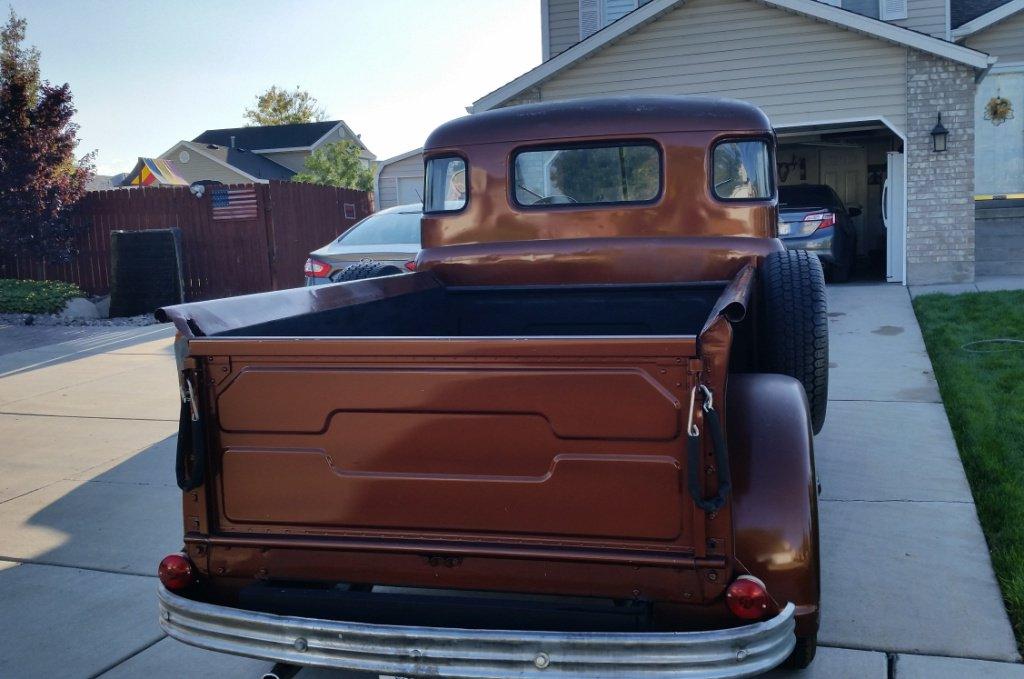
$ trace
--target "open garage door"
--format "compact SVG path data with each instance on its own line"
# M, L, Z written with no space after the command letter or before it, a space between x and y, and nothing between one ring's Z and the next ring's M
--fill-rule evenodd
M835 228L836 252L855 250L854 279L902 282L904 275L905 178L903 159L903 140L901 134L879 119L854 122L828 123L778 128L778 177L780 196L813 193L784 188L790 186L826 187L838 197L845 209L845 215L838 219ZM829 253L819 250L827 271L833 267Z
M883 220L886 230L886 279L891 282L905 282L906 205L905 186L906 188L905 159L904 153L890 151L887 155L887 175L883 188Z

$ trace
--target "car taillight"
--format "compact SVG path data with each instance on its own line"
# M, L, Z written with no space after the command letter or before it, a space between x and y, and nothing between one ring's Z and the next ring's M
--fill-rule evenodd
M764 617L768 612L770 601L765 584L758 578L748 575L741 575L728 588L726 592L726 602L731 612L739 618L746 620L755 620Z
M324 278L329 276L331 269L330 265L314 258L307 258L304 268L304 272L306 276L314 278Z
M416 262L414 261L409 261L404 264L404 268L408 270L409 271L415 271L416 267Z
M167 589L176 591L185 589L195 581L195 573L191 561L183 554L177 553L166 556L160 563L158 570L158 576L160 581Z
M835 214L830 212L811 213L805 217L801 231L802 235L809 235L815 232L833 227L836 221Z

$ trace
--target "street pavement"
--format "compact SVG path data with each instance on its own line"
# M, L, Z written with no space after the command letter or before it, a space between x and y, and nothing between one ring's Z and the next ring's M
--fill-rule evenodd
M186 676L258 678L271 664L191 648L164 636L156 622L155 575L158 559L180 546L180 503L172 469L178 405L169 327L73 333L46 328L0 328L0 677L82 677L168 679ZM828 419L815 444L821 494L823 609L818 658L807 672L770 672L770 679L903 679L961 677L1024 679L1024 671L991 567L975 510L906 289L878 284L830 287L831 381ZM301 679L343 679L366 675L305 669Z

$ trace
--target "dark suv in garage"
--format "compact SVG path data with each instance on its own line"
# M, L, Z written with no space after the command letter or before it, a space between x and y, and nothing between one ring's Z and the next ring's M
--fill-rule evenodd
M778 235L788 249L804 249L818 256L834 282L844 282L849 278L855 267L857 247L856 227L851 219L861 214L861 209L856 207L847 208L833 189L827 185L803 185L779 186L779 212Z

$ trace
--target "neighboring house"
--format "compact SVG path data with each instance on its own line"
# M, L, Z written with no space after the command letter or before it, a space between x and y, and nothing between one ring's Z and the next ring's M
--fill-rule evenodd
M94 191L109 190L119 188L127 175L126 173L120 173L115 175L94 175L86 184L86 191Z
M977 87L975 111L976 139L975 171L976 213L976 272L991 274L1024 274L1024 0L1001 2L990 0L965 0L954 5L951 38L969 47L988 53L999 59ZM990 105L997 99L1009 101L1012 113L1008 118L992 120Z
M779 134L778 180L782 183L829 183L847 203L864 209L858 220L861 253L880 256L888 280L915 283L966 281L974 279L977 250L980 274L999 270L980 255L994 247L979 230L976 250L974 203L976 161L980 190L990 185L1016 192L1024 177L1018 164L1024 156L1024 111L1018 67L1024 60L1024 0L996 2L977 0L572 0L541 0L544 63L472 104L471 113L522 103L606 95L669 94L717 95L747 100L766 110ZM1017 116L995 128L975 110L990 98L992 90L1011 100ZM939 116L948 133L946 151L936 152L933 146ZM1019 244L1024 248L1024 223L1020 224ZM887 219L883 219L883 193L887 203Z
M411 203L422 203L424 175L423 148L418 148L382 161L378 164L375 180L375 200L378 210Z
M320 147L330 143L347 140L356 144L361 150L360 156L367 165L376 158L343 120L321 122L207 130L191 141L180 141L161 155L161 159L172 161L178 173L189 183L200 181L215 181L223 183L265 183L270 180L287 180L304 168L305 159Z

